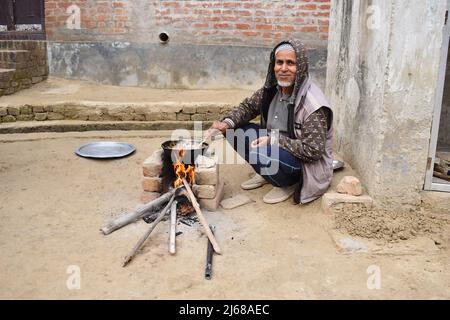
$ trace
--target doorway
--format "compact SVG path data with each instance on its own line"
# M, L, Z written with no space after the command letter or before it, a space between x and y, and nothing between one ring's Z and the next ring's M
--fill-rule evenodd
M429 155L425 183L425 190L450 192L450 24L448 15L450 10L450 0L448 0L443 36L443 44L441 52L441 65L439 75L438 86L436 92L436 105L433 117Z
M0 40L41 40L45 39L45 26L44 21L45 17L44 10L44 0L2 0L0 3Z

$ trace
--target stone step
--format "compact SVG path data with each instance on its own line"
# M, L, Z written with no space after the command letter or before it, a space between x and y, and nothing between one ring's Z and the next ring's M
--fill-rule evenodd
M196 128L193 121L130 121L110 122L104 121L97 122L93 121L75 121L71 120L49 121L20 121L16 122L15 117L9 114L4 115L4 110L0 110L0 117L3 118L4 122L0 124L0 135L6 134L21 133L50 132L73 132L96 131L111 131L118 130L122 131L139 130L148 130L152 131L159 130L169 130L182 129L193 130ZM210 127L213 121L207 121L202 123L202 129L205 130ZM26 115L20 115L19 117L24 116L28 116ZM28 115L32 117L34 115Z
M30 52L27 50L14 50L2 49L0 52L0 68L13 69L24 68L32 66L34 62L30 60Z

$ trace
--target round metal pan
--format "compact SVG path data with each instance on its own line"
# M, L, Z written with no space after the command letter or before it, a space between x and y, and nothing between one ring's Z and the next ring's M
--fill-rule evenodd
M91 158L105 159L110 158L119 158L124 157L134 152L137 149L132 145L127 143L110 141L99 141L85 144L79 147L75 152L78 155L82 157Z
M185 149L183 157L180 159L179 151L181 150L174 148L178 142L184 141L189 142L196 143L200 144L201 140L189 139L181 139L179 140L171 140L163 142L161 146L163 150L166 159L171 159L172 163L176 162L177 159L186 164L194 164L195 160L198 155L203 155L205 151L209 145L203 141L197 148L193 148Z

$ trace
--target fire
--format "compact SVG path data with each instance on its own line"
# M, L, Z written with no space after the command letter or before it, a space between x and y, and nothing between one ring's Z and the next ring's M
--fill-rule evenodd
M195 182L195 170L194 166L190 165L188 165L186 169L185 164L181 162L177 156L177 160L173 165L176 178L174 182L174 187L176 188L184 183L183 182L182 178L183 180L184 177L189 184L194 184ZM181 158L184 156L185 152L182 148L179 152L179 157Z

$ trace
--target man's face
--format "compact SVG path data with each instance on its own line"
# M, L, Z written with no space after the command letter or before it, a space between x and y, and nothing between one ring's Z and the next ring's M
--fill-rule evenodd
M289 87L293 85L295 81L296 71L297 71L296 56L294 51L288 50L283 50L276 53L274 70L277 81L279 86L284 87Z

